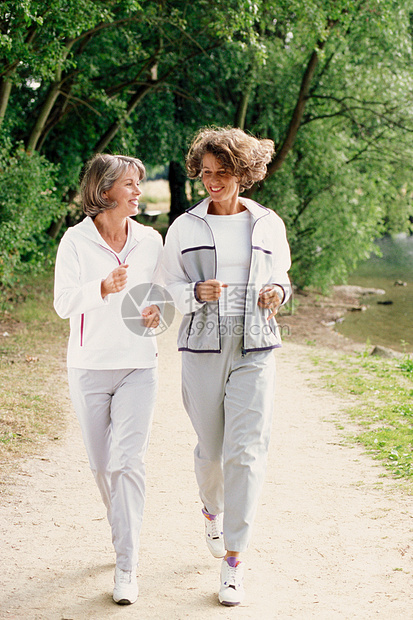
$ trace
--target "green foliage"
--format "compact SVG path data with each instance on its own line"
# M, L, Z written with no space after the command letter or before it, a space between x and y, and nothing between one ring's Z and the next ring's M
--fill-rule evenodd
M298 285L326 288L341 281L373 250L373 241L385 232L410 232L413 219L413 183L411 176L413 114L410 101L413 88L412 59L412 30L413 0L401 4L388 0L222 0L173 1L138 0L5 0L0 7L0 122L14 149L22 141L28 150L41 152L50 163L61 165L53 186L69 206L76 196L78 178L84 162L97 150L135 154L151 166L183 161L191 137L201 125L240 125L253 134L273 139L280 154L286 146L286 156L252 197L279 212L286 222L293 253L293 278ZM308 83L303 86L311 61L314 70ZM298 124L291 129L298 105L300 109Z
M377 175L375 167L364 160L362 167L347 164L354 147L354 142L344 130L320 134L314 126L305 126L289 159L280 172L267 182L257 196L260 202L275 209L285 220L294 259L292 273L295 283L301 287L314 286L326 290L333 284L343 281L354 269L358 261L369 256L373 248L372 241L384 232L383 222L385 214L383 195L386 179Z
M406 355L405 359L398 364L398 367L412 379L413 379L413 360L411 357L407 356Z
M266 181L256 195L259 201L277 210L286 222L293 255L292 279L301 287L314 286L327 290L332 284L343 282L356 265L374 250L373 241L386 232L410 231L413 214L413 187L410 175L412 115L409 101L413 85L411 68L412 48L410 21L411 1L401 8L389 2L353 4L304 2L302 8L308 19L290 21L288 27L278 28L278 36L267 42L267 62L257 70L255 97L248 114L247 125L254 133L270 137L278 144L282 143L286 124L297 99L297 87L313 41L322 40L321 23L333 18L338 20L319 56L318 68L311 84L304 115L294 144L282 168ZM339 13L346 8L345 20ZM325 9L316 11L316 5ZM271 74L273 81L266 79Z
M14 151L4 146L0 153L0 185L2 189L0 197L0 300L4 301L11 289L18 284L23 273L33 273L44 266L52 246L51 240L46 233L49 226L62 211L62 206L57 194L55 183L57 168L37 153L28 154L21 146Z

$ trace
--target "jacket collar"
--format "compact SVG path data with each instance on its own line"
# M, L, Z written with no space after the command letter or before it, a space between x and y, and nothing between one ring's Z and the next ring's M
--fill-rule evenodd
M251 214L254 220L256 220L268 214L268 209L267 209L258 203L250 199L240 196L239 200L247 209ZM188 213L204 219L207 214L208 208L212 198L208 197L187 210L186 212Z
M101 242L101 237L91 217L87 216L77 225L78 229L81 234L89 239L99 243ZM132 237L138 242L140 241L149 234L150 229L130 218L127 218L131 232Z

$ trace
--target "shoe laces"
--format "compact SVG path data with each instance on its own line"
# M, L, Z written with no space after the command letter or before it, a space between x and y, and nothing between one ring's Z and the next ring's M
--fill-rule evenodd
M240 585L240 581L237 577L238 570L237 572L237 570L240 563L238 562L236 566L230 566L226 561L227 567L226 578L224 583L228 587L235 589Z
M119 583L125 585L129 585L131 582L131 571L125 571L121 569L118 571Z
M210 534L212 538L213 539L217 539L221 537L222 533L219 526L220 525L218 517L213 518L215 519L209 520L210 528Z

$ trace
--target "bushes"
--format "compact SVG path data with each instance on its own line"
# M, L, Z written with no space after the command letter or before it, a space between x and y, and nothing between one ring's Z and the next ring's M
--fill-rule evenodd
M43 270L54 244L47 234L48 227L65 209L58 197L55 185L58 166L52 164L37 153L28 153L20 145L14 152L8 144L0 146L0 304L4 305L10 294L11 289L16 289L21 281L21 275L37 273Z

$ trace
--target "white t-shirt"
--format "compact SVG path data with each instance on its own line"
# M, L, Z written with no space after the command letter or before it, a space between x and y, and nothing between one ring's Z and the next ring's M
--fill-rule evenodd
M238 316L243 314L244 308L246 286L248 279L251 254L251 228L252 222L249 210L231 215L215 215L207 214L205 218L212 230L215 240L217 256L217 279L229 286L223 289L219 302L220 314L224 316Z
M128 228L127 239L124 246L120 252L115 252L111 246L102 238L102 244L118 257L120 264L124 263L126 258L133 246L134 246L135 242L131 233L131 228L128 221Z
M123 265L127 256L134 244L134 242L133 238L131 234L131 227L128 221L128 233L126 242L124 246L120 252L116 254Z

